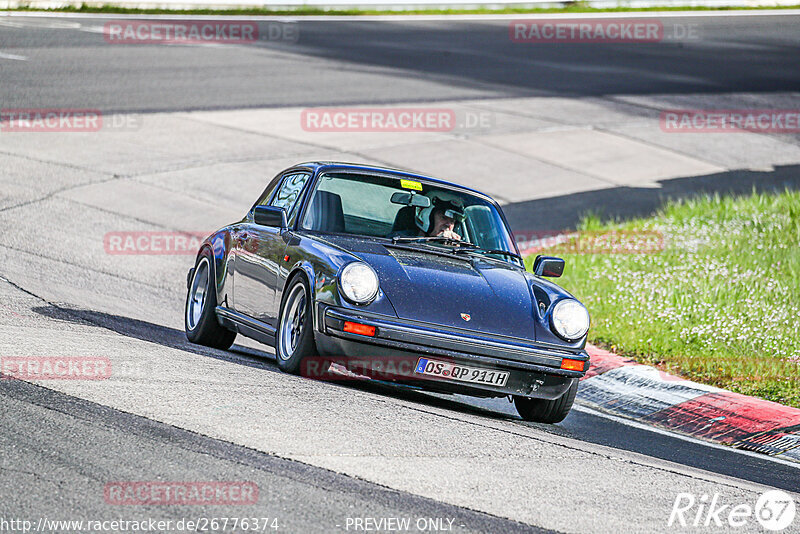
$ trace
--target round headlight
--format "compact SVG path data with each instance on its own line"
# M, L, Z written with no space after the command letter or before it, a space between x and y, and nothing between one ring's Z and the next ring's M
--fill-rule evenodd
M565 299L558 302L555 306L552 313L552 324L557 334L566 339L574 340L583 337L588 331L590 324L590 318L588 312L584 306L574 299Z
M372 268L368 265L362 262L354 262L345 266L342 270L340 276L340 287L343 294L348 300L358 304L363 304L369 302L375 298L378 292L379 286L378 277Z

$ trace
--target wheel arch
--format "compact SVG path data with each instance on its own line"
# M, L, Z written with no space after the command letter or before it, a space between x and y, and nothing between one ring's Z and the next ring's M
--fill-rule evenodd
M319 320L316 303L316 287L317 279L316 272L312 264L307 261L301 261L294 265L287 274L281 293L281 308L283 305L283 300L287 292L290 283L296 275L305 276L310 293L309 298L312 304L311 306L313 321L313 328L315 332L319 325Z

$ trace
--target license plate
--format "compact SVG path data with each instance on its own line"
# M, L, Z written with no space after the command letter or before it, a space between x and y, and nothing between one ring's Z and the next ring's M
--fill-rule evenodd
M510 373L496 370L470 367L424 358L420 358L417 363L415 370L417 374L440 377L440 378L464 382L498 386L504 386Z

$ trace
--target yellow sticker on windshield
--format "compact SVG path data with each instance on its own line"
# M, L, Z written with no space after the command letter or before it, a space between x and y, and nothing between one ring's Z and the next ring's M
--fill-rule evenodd
M421 191L423 190L422 184L420 182L409 180L401 179L401 187L403 188Z

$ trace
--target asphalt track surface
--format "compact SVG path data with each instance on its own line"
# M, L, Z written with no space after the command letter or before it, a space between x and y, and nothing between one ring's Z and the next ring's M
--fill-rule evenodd
M794 91L800 86L799 15L663 18L664 36L663 42L593 46L581 44L519 44L509 39L509 20L479 21L415 21L385 22L329 21L259 22L261 39L256 45L188 47L181 46L109 45L100 30L109 19L23 19L0 17L0 52L30 58L26 61L3 60L0 99L5 107L31 107L35 104L129 112L384 103L520 96L589 96L623 94L666 94Z
M192 475L201 480L247 480L256 483L260 489L260 505L271 513L269 524L276 518L280 528L298 532L331 529L346 525L347 511L356 510L368 517L410 517L453 518L454 527L479 532L547 532L518 523L400 492L303 464L270 456L67 396L20 381L1 382L4 462L15 467L4 468L13 479L15 500L3 503L3 517L38 518L43 510L38 497L45 494L58 495L47 505L46 516L53 520L72 517L106 518L108 507L92 490L94 480L106 481L111 474L122 475L123 480L192 480ZM201 506L163 507L155 512L142 505L136 512L159 521L189 519L207 516ZM214 510L215 517L238 517L236 506L223 506ZM119 462L125 462L125 469L119 469Z
M710 96L745 91L753 103L790 107L784 93L800 91L800 16L681 18L679 24L694 25L698 38L636 46L528 46L508 41L508 21L279 22L298 26L298 42L266 41L254 46L109 46L97 31L103 19L0 17L0 101L3 108L67 107L141 113L197 110L382 103L539 96L614 98L616 93L672 95L677 103L689 93L697 108ZM454 506L455 497L430 498L437 488L420 488L364 471L341 469L334 464L283 454L280 445L266 451L208 431L195 431L114 408L114 403L84 399L78 387L58 391L12 380L0 382L0 419L3 423L0 510L2 517L99 518L113 515L96 488L111 480L254 480L262 490L258 516L279 515L289 532L340 530L347 517L454 517L457 530L476 532L539 531L543 523L564 530L607 530L579 521L584 476L565 472L553 494L578 499L556 515L561 519L513 521L506 506ZM373 440L387 439L386 414L418 418L418 433L445 433L430 440L434 447L463 440L465 433L491 431L605 458L590 465L599 478L630 477L619 465L647 466L676 477L675 492L694 484L698 491L720 484L738 490L759 485L800 492L800 470L792 466L630 426L584 410L574 410L563 423L551 426L522 423L507 402L436 396L378 384L300 384L278 372L268 352L248 343L228 353L192 347L164 312L154 311L152 321L135 318L135 311L109 300L107 291L87 298L84 289L55 303L39 297L42 278L65 279L77 271L25 254L13 243L4 247L2 290L6 328L5 352L25 344L11 335L31 335L33 354L62 336L66 346L88 340L107 350L131 351L166 358L179 353L204 368L236 373L260 373L281 393L321 395L308 414L308 426L329 416L327 404L338 406L352 396L365 401L363 418L376 417ZM125 512L169 519L209 514L208 510L168 507ZM633 523L639 514L660 513L663 526L670 510L637 510L634 506L609 511ZM270 418L241 397L229 401L252 420ZM511 486L495 497L520 507L533 506ZM619 213L631 215L654 208L656 199L645 198ZM136 395L127 389L145 388L146 378L126 384L119 396ZM271 431L301 433L298 420ZM162 302L180 298L180 287L161 294ZM36 228L55 233L59 227L45 218ZM530 470L559 470L559 464L535 465ZM514 455L500 445L484 454ZM237 515L237 510L215 509L216 516ZM639 495L651 484L643 473ZM539 449L533 457L554 461ZM752 180L742 179L740 189L752 186ZM30 281L17 273L30 268ZM253 402L258 393L242 388ZM79 220L82 208L75 207L72 217ZM12 213L3 223L10 230ZM141 403L149 411L146 392Z

